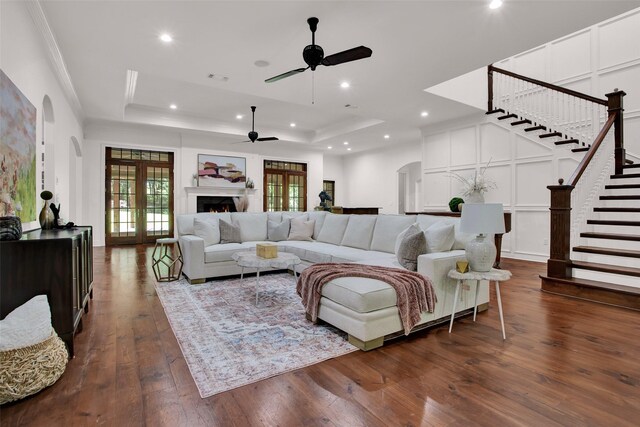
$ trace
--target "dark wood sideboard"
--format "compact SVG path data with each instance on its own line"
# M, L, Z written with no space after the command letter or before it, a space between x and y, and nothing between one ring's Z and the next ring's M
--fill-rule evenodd
M423 211L421 212L406 212L405 215L431 215L438 216L461 217L461 212L439 211ZM503 234L495 234L494 239L497 251L496 258L494 265L495 268L500 268L501 252L501 247ZM504 212L505 232L504 234L511 232L511 212Z
M67 345L72 358L74 353L73 338L75 333L82 330L82 314L89 311L89 299L93 297L93 259L92 226L81 226L70 229L58 230L35 230L24 233L19 241L0 241L0 315L2 319L13 310L38 294L46 294L51 310L52 324L57 333Z
M353 207L353 208L337 206L333 206L331 209L331 212L337 214L345 214L368 215L375 215L379 214L379 207Z

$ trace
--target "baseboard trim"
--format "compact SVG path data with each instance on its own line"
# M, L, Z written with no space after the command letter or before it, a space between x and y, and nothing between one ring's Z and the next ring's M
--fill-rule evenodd
M633 287L585 279L575 278L562 279L549 277L540 275L542 283L541 286L542 291L549 293L618 307L640 311L640 288Z

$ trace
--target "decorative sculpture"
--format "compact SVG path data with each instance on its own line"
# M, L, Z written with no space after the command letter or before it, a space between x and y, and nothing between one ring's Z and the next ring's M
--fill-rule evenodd
M320 205L323 209L324 210L329 211L330 209L326 202L328 201L331 202L333 201L332 197L324 190L319 193L319 197L321 201Z

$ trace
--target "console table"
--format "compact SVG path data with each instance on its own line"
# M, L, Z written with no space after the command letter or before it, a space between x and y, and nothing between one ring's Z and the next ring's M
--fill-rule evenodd
M439 216L458 217L462 216L460 212L441 211L424 211L420 212L406 212L405 215L422 215L420 214ZM494 234L494 242L496 246L497 252L496 256L496 260L494 264L494 268L500 268L501 252L501 247L503 234ZM511 231L511 212L504 212L505 234Z
M89 299L93 297L93 263L92 226L83 226L70 229L52 230L36 230L24 233L19 241L0 241L0 318L4 318L10 312L36 295L45 294L50 304L53 328L66 344L72 358L74 353L73 342L74 334L82 329L82 315L89 310Z
M347 207L333 206L331 208L331 212L337 214L345 214L368 215L378 215L381 208L377 207L355 207L351 208Z

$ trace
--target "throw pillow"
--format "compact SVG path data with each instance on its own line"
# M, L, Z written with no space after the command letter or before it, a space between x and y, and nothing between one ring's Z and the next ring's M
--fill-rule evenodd
M394 252L396 254L398 254L399 248L403 239L410 230L414 232L415 228L420 229L419 225L416 223L414 223L403 230L398 234L395 241Z
M39 295L34 297L8 314L4 319L0 321L0 351L6 351L29 346L42 342L50 337L52 330L50 307L46 295ZM4 378L2 383L5 384Z
M204 240L204 247L220 243L220 236L219 219L217 218L203 219L199 218L195 218L193 226L194 228L194 234Z
M285 219L281 222L269 220L267 232L269 241L280 241L287 240L290 231L291 219Z
M411 271L417 271L417 260L419 255L426 253L426 241L424 233L416 226L412 226L405 235L400 244L397 255L398 262L405 268Z
M241 239L240 228L228 222L223 220L219 220L220 236L220 243L241 243Z
M293 240L312 241L313 232L314 232L315 220L306 220L306 217L302 217L300 218L295 218L291 219L291 226L289 234L288 240Z
M447 252L451 250L455 241L455 237L454 224L441 222L432 225L424 231L425 237L426 239L427 253L442 252Z

